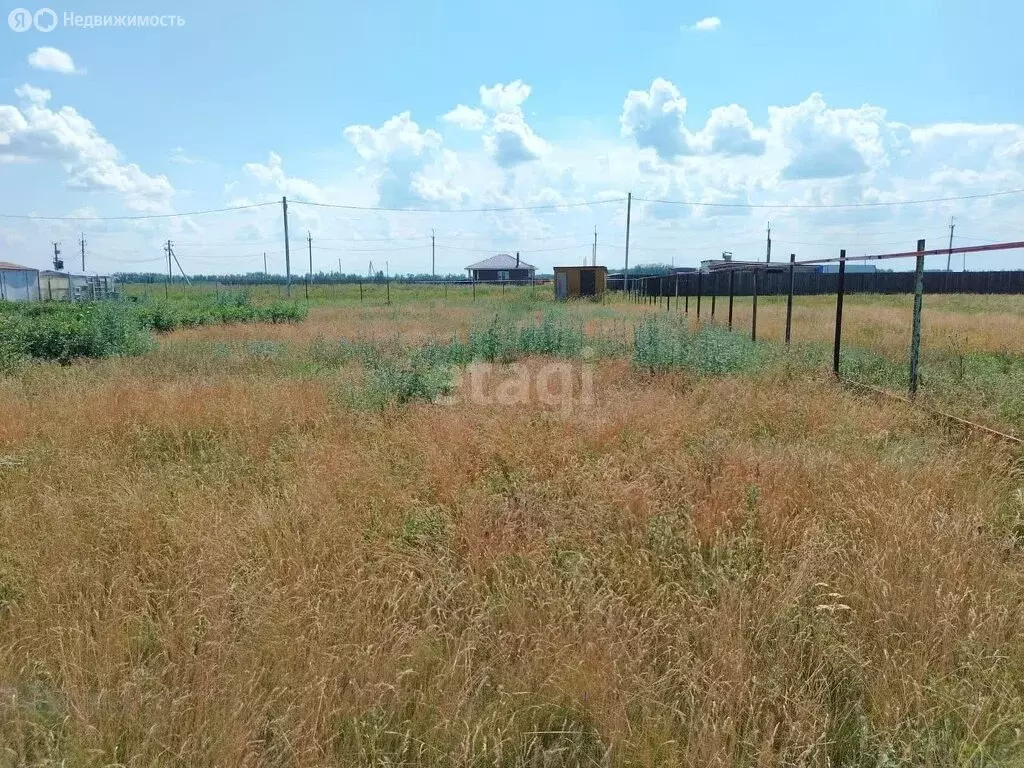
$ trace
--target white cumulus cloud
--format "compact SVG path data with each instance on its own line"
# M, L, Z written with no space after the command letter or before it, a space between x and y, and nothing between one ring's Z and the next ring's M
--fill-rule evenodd
M519 109L532 92L532 88L520 80L516 80L506 85L500 83L491 87L481 86L479 91L482 105L493 112L511 112Z
M320 202L324 200L325 196L322 190L313 182L303 179L289 176L285 173L282 157L272 150L269 154L267 163L245 163L243 167L251 176L263 185L271 187L284 195L291 195L315 202Z
M704 153L731 156L759 156L765 154L767 131L755 127L746 110L737 104L713 108L704 129L694 138L694 142Z
M28 62L30 66L36 69L64 74L85 74L84 70L77 68L72 58L67 52L51 47L39 47L28 56Z
M720 18L712 16L704 18L695 23L691 28L693 31L704 32L714 31L721 27L722 22L721 22Z
M531 87L520 80L516 80L511 83L480 87L480 97L482 106L494 114L484 138L484 145L492 159L500 168L509 169L541 158L548 150L548 145L527 123L522 106L531 93Z
M782 178L792 180L826 179L857 175L886 165L910 138L910 130L904 126L887 121L884 108L867 105L857 108L830 109L820 93L813 93L804 102L788 107L769 107L769 127L790 157L782 172Z
M449 123L457 126L465 130L476 131L482 130L486 124L487 116L482 110L460 104L440 118Z
M367 125L352 125L344 129L344 136L349 141L374 177L381 206L400 207L458 203L465 192L448 183L454 169L455 154L444 152L442 135L431 129L422 130L407 111L389 119L378 128Z
M488 155L499 168L506 170L540 159L549 151L549 146L533 129L527 122L522 106L531 93L532 87L518 79L506 84L499 83L492 86L480 86L479 91L481 107L470 107L460 104L441 118L445 121L467 130L483 131L483 145Z
M181 165L193 165L199 162L196 158L192 157L184 148L179 146L172 149L168 158L170 162Z
M538 159L547 151L547 145L526 122L522 114L517 112L503 112L494 116L490 130L484 139L485 146L497 165L502 168L509 168Z
M623 136L633 137L640 148L652 148L661 160L671 162L681 155L691 154L690 137L684 124L687 102L673 82L656 77L648 91L631 90L624 101L620 122Z
M67 173L68 187L97 191L121 193L127 208L147 212L168 212L175 189L164 175L152 176L144 173L137 164L123 162L120 153L115 146L98 133L94 125L71 107L66 106L54 111L49 106L51 91L24 84L14 92L23 101L20 106L0 105L0 162L32 162L55 161L61 163Z

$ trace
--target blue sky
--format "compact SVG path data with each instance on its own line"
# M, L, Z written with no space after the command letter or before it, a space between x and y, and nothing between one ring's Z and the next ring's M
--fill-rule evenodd
M342 258L354 272L375 253L403 272L430 269L425 237L438 230L438 270L454 271L497 250L517 250L541 267L584 259L594 227L599 229L602 262L620 264L625 212L621 203L503 214L474 214L464 209L617 199L632 191L640 197L753 205L843 205L980 194L1024 187L1024 101L1016 93L1024 59L1015 36L1024 21L1024 7L1008 2L716 3L407 3L389 4L185 2L50 6L59 15L175 15L185 24L154 28L57 28L50 32L0 30L0 213L95 217L174 213L290 198L322 203L428 209L430 213L376 213L293 206L294 239L312 232L324 270ZM1019 197L879 208L706 209L638 203L634 211L634 262L692 263L725 250L758 257L767 220L772 219L778 248L810 258L839 250L877 252L912 244L920 236L938 244L954 215L967 245L987 239L1024 239ZM84 229L96 269L159 268L159 241L174 238L190 272L261 270L263 249L280 261L280 210L268 208L235 213L138 221L41 222L10 219L0 222L0 259L42 266L52 239L70 245ZM1020 264L1018 253L974 258L974 267Z

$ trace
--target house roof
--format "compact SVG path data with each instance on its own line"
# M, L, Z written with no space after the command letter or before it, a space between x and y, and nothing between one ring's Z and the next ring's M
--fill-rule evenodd
M95 272L86 272L70 270L65 271L45 270L40 271L41 276L52 277L67 277L84 278L101 277L108 278L112 276Z
M791 264L787 261L767 262L761 261L727 260L715 259L701 261L703 271L726 271L732 269L741 270L745 268L752 268L775 272L788 270ZM794 269L798 272L817 271L814 266L797 264Z
M16 264L4 261L0 261L0 270L17 271L26 271L35 272L39 271L34 268Z
M555 271L576 270L602 270L607 272L607 267L600 265L595 266L591 265L573 265L571 266L557 266L553 268Z
M518 263L516 257L508 254L498 254L483 261L467 266L466 269L471 270L483 270L487 269L496 270L505 270L520 269L535 270L535 267L520 259Z

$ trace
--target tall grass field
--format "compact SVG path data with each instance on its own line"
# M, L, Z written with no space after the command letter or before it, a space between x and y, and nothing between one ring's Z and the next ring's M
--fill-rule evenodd
M762 297L753 341L750 300L737 300L731 332L722 312L622 302L555 304L547 287L453 289L395 286L313 293L171 293L135 286L121 303L0 305L0 766L1024 766L1024 459L1019 445L935 416L940 410L1017 437L1024 434L1024 297L925 297L921 391L915 404L844 384L831 375L833 303L826 297L798 297L791 349L782 344L785 305ZM901 396L907 388L910 297L847 296L842 375Z

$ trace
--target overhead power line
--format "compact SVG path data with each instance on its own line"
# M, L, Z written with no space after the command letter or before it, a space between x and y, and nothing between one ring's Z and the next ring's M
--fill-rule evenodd
M698 201L674 200L635 197L637 201L657 204L720 208L759 209L832 209L889 207L990 198L1020 194L1024 193L1024 188L986 193L946 197L898 201L825 204L774 204L722 203ZM626 198L606 199L567 203L559 203L519 206L464 208L444 208L432 209L336 204L294 200L293 204L335 209L390 212L429 213L473 213L553 210L611 204L626 202ZM129 221L177 218L238 211L278 205L277 201L176 213L124 215L116 216L53 216L0 213L2 219L48 221Z
M815 241L775 240L776 243L787 245L799 245L810 246L833 247L837 245L843 245L849 248L858 247L871 247L880 246L897 245L908 242L907 240L889 241L857 242L848 242L840 237L830 242ZM926 239L932 239L939 236L934 234L930 236L926 236Z
M626 198L616 198L604 200L520 206L467 208L430 209L377 206L365 206L322 203L308 201L294 200L290 202L299 205L305 205L317 207L350 210L421 213L474 213L524 211L572 208L625 202Z
M913 205L998 197L1024 193L1024 189L1016 189L987 193L948 197L886 202L849 203L845 204L760 204L738 203L721 203L641 198L634 196L634 200L650 203L699 207L754 209L834 209L857 208L892 207L903 205Z
M582 243L574 244L564 246L534 249L514 249L519 252L524 253L532 253L551 252L573 250L592 247L592 242L586 242ZM437 243L439 249L473 253L492 253L496 250L501 250L497 247L487 248L471 248Z
M343 253L378 253L397 252L415 250L423 251L429 248L429 241L421 245L411 246L403 246L391 248L370 248L366 249L354 248L342 248L323 246L312 246L314 250L327 251Z
M1004 241L988 238L983 238L960 234L956 234L956 238L962 240L966 240L979 242L986 243L999 243Z
M179 213L128 215L124 216L88 217L66 216L48 216L9 214L0 214L0 218L9 219L51 221L122 221L172 218L210 214L258 208L280 204L276 202L268 202L215 209L210 209Z

